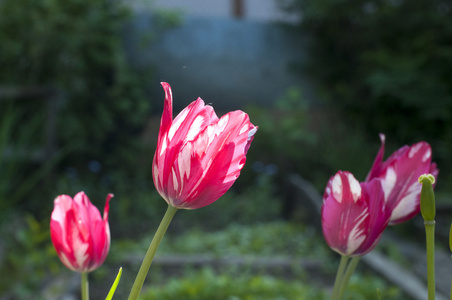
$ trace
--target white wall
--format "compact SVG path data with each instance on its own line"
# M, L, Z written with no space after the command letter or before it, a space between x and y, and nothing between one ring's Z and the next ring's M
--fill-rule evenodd
M130 2L136 10L153 9L151 8L177 10L183 12L186 16L201 17L224 18L233 18L232 9L233 0L155 0L151 1L143 0L135 0ZM255 21L280 21L291 22L298 21L296 17L286 12L281 11L277 4L277 0L242 0L244 7L244 15L243 19Z
M168 30L163 33L147 47L140 45L140 35L147 32L152 32L152 16L141 12L130 26L125 36L125 42L131 62L139 68L152 65L155 77L152 82L152 90L157 93L150 98L159 99L163 96L159 81L169 82L173 88L173 95L177 98L174 107L182 108L198 97L202 97L207 103L212 103L219 109L231 110L241 108L252 103L271 106L275 101L283 96L288 88L296 86L309 93L309 84L290 70L292 64L297 62L304 57L305 44L296 33L287 31L279 25L266 22L258 22L251 20L238 20L231 18L215 18L195 16L186 16L182 25Z

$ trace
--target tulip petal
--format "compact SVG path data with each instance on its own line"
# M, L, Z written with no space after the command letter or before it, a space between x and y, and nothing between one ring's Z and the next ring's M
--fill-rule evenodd
M373 164L369 173L366 178L366 182L373 178L378 176L381 172L383 159L384 155L385 145L385 138L386 138L384 134L380 133L379 135L381 143L381 146L377 154Z
M371 169L366 179L366 182L376 178L381 178L385 197L386 204L392 212L390 221L390 225L398 224L407 220L419 213L420 209L420 195L421 187L417 181L418 177L425 173L434 172L437 176L438 172L435 164L431 164L431 157L432 153L430 145L425 142L420 142L410 146L403 146L389 156L387 160L383 162L384 146L384 135L380 134L382 144Z
M361 246L359 255L363 255L371 251L377 244L380 239L383 232L390 220L391 212L385 204L385 200L384 193L382 187L381 181L379 179L375 179L367 183L368 182L361 183L364 192L364 198L368 199L369 218L367 238L365 242Z

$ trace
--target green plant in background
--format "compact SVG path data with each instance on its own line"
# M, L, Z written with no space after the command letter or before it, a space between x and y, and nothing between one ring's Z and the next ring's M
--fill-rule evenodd
M131 190L131 181L137 181L134 188L149 180L150 168L144 168L139 158L146 157L148 149L140 137L149 116L152 102L147 96L146 89L152 76L152 68L148 66L131 67L127 60L123 42L124 29L133 16L130 6L121 1L89 0L49 1L18 0L14 1L0 1L0 76L0 129L2 133L2 142L11 122L10 137L6 144L0 147L11 150L11 144L20 146L29 158L45 143L50 131L54 136L54 155L43 157L31 164L28 158L14 164L17 173L24 176L16 178L4 167L12 165L12 160L2 154L3 164L0 168L0 177L4 176L10 178L0 184L0 194L7 190L14 191L1 205L10 207L20 202L30 211L37 213L51 209L49 205L34 205L40 202L28 195L34 184L40 183L40 195L46 199L54 197L61 187L82 185L72 193L93 188L100 195L108 192L99 187L120 186L124 195ZM143 36L143 42L150 43L152 39L146 40L162 30L178 24L178 14L158 10L153 17L156 32L146 32ZM48 118L55 118L55 122L49 125ZM24 179L33 183L27 184ZM46 169L40 172L36 169Z
M57 131L57 141L60 146L70 145L71 149L67 157L72 167L79 167L89 159L97 159L105 166L130 160L132 149L139 149L138 136L143 126L145 118L150 113L150 101L146 97L144 87L150 77L150 73L138 70L132 71L127 63L122 43L122 27L131 14L128 8L120 1L93 0L45 1L18 0L0 2L0 66L2 70L0 77L0 90L11 89L26 90L32 87L57 89L62 96L57 100L59 108ZM27 116L38 110L32 95L26 103L15 101L17 110L25 111ZM31 125L25 117L21 124L23 128L30 129Z
M0 244L0 273L9 275L2 277L0 284L0 294L5 295L7 299L29 299L36 296L36 291L43 288L48 282L43 279L51 274L55 274L61 269L56 258L56 254L49 241L49 230L47 221L39 221L29 214L24 217L10 214L3 221L7 225L0 228L0 234L2 237Z
M294 299L307 300L325 300L330 299L330 295L318 287L311 284L304 284L297 280L276 278L272 276L263 274L253 275L246 272L241 272L238 274L217 274L212 270L208 268L204 268L199 271L194 271L190 272L183 278L173 278L165 282L162 286L149 288L142 294L142 299L196 299L202 300L206 299L223 300L249 300L272 299L290 300ZM359 274L361 275L352 277L350 287L350 299L358 300L365 299L373 299L402 300L409 299L396 288L389 285L380 279L367 275Z
M45 116L38 112L32 116L27 116L24 111L18 109L8 101L3 101L0 98L0 105L4 110L0 111L4 113L0 119L0 208L1 226L5 217L15 209L23 205L24 198L30 194L39 184L45 176L49 174L53 167L58 163L61 158L61 151L42 163L41 159L45 156L44 150L42 133ZM28 118L29 127L25 129L21 127L23 118ZM30 206L27 208L33 210L37 206Z
M292 12L298 12L302 17L300 36L310 36L308 59L301 66L302 72L308 75L317 88L319 97L330 108L340 111L343 116L342 121L348 123L351 130L358 127L363 129L374 135L380 132L391 134L397 143L409 143L415 140L428 140L435 150L435 159L442 167L442 176L451 177L452 158L449 154L452 147L452 73L450 67L452 63L452 48L450 44L452 37L452 7L449 2L423 0L403 1L331 0L317 1L295 0L284 0L284 5Z
M320 190L324 188L324 184L335 170L347 167L359 177L364 179L368 171L367 166L372 163L373 158L369 151L361 151L374 145L376 150L378 146L377 134L369 138L364 129L358 126L351 128L336 111L319 106L308 102L304 99L300 90L296 88L292 88L287 91L286 96L277 101L274 108L264 108L256 106L250 106L247 110L259 126L260 139L256 139L257 148L266 151L249 151L250 160L277 166L277 173L274 177L279 184L284 184L287 174L296 173L313 183ZM244 177L250 176L248 172Z
M132 70L126 59L122 43L124 25L132 15L130 9L122 1L88 0L51 1L45 0L18 0L14 1L0 1L0 138L0 231L4 237L0 243L0 268L7 276L0 286L0 293L19 299L29 299L31 291L37 291L50 273L59 271L48 261L55 258L53 250L42 244L43 239L48 243L48 213L51 209L52 199L61 191L68 193L83 190L94 190L93 195L104 193L114 185L118 200L122 207L113 209L112 213L122 218L124 225L131 210L118 211L129 201L136 203L136 188L144 193L149 190L150 166L144 166L139 159L147 150L139 138L150 110L152 101L146 96L146 87L151 76L150 68ZM156 17L159 28L176 25L174 15L169 14ZM52 153L45 153L46 143L53 130L57 146ZM16 226L10 227L11 220L25 220ZM138 217L149 216L148 211L141 210ZM57 123L51 124L47 121L54 117Z
M310 227L300 224L293 224L281 222L273 222L259 223L250 225L238 224L231 224L225 229L220 231L208 232L197 230L193 230L182 235L173 236L169 236L167 240L162 242L161 247L163 255L180 253L201 255L206 254L217 256L223 256L248 255L262 257L294 257L302 259L316 259L322 257L326 260L329 255L329 251L322 239L315 230Z
M164 286L150 288L142 294L142 299L169 299L224 300L237 300L244 299L248 300L267 299L302 299L319 300L328 299L326 293L311 286L298 284L269 276L261 275L250 275L244 274L232 276L223 274L219 275L207 268L181 279L171 279Z

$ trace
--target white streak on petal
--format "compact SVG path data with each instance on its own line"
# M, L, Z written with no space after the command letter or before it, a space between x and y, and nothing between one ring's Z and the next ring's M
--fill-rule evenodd
M248 136L248 140L249 140L254 136L257 131L257 127L253 127L250 131L249 129Z
M424 155L422 159L422 163L423 161L424 163L431 158L431 150L429 147L428 149Z
M419 151L422 146L422 143L417 143L417 144L412 146L409 152L409 153L408 157L411 158Z
M351 173L347 174L347 175L349 182L351 193L352 193L355 204L361 195L361 187L359 183L354 177Z
M176 173L174 169L174 166L172 169L173 188L175 192L176 192L180 191L178 190L179 186L178 179Z
M326 194L329 195L330 195L331 191L330 187L328 185L325 190Z
M167 138L164 136L162 139L162 145L160 146L160 150L159 154L160 156L164 154L164 153L167 148Z
M356 219L352 221L352 224L356 224L355 225L351 231L350 231L347 243L347 253L350 254L354 253L361 245L364 241L366 237L365 233L364 232L364 228L362 225L368 214L368 209L366 208Z
M192 148L191 144L187 144L182 150L178 158L177 163L179 172L181 179L182 182L184 182L185 178L189 178L191 171L191 162Z
M342 202L342 183L341 176L337 175L333 177L332 184L333 196L336 201L340 203Z
M387 201L389 196L391 193L396 183L397 179L397 175L393 167L388 167L386 171L385 177L382 180L382 186L385 196L385 201Z
M182 123L185 119L186 118L189 111L188 109L184 109L173 121L173 123L172 123L168 133L168 139L171 141L173 139L174 135L177 131Z
M195 119L191 125L189 130L185 139L185 141L192 141L200 132L202 128L201 127L203 123L204 118L202 115L198 115Z
M225 127L229 121L229 115L227 114L225 115L219 119L218 123L217 124L218 128L220 132L224 130Z
M158 181L159 176L158 176L159 174L157 164L154 164L153 169L154 173L153 171L153 178L155 183L157 184L158 183L159 185L159 179Z
M79 268L83 267L88 255L87 254L86 252L88 248L88 243L85 243L81 240L79 235L82 230L76 227L76 226L82 227L86 225L83 225L80 220L77 225L73 224L74 228L72 230L72 238L71 236L72 245L70 246L74 251L74 256L77 264Z
M242 126L239 132L239 136L240 135L244 133L249 130L249 124L247 123L245 123L244 126Z
M390 220L397 220L406 216L417 209L418 204L417 200L423 186L416 181L415 183L410 186L405 196L398 203L393 210L391 216Z
M63 264L73 271L77 271L77 268L80 266L74 266L72 262L70 262L70 261L65 254L66 253L60 252L59 257Z

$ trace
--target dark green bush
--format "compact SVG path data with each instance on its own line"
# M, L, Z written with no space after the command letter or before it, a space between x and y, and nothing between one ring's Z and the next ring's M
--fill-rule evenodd
M65 176L68 170L83 177L85 173L91 174L90 183L100 186L103 180L113 182L119 173L123 174L121 180L125 177L130 179L140 173L137 169L140 164L137 158L144 150L139 138L150 110L151 101L146 96L145 86L149 83L151 72L143 66L143 70L132 70L126 59L122 43L123 24L132 16L129 8L121 1L92 0L44 1L16 0L12 1L0 1L0 104L0 126L9 121L7 117L12 111L16 117L6 139L8 143L0 151L0 176L7 177L4 190L24 191L23 184L44 161L23 160L20 166L2 153L13 144L18 144L14 137L29 137L19 146L29 152L44 147L49 135L47 118L56 116L56 123L52 125L57 149L59 169L48 170L58 175L58 180L49 176L50 172L43 172L35 184L48 180L48 184L41 185L40 194L44 194L46 188L54 197L57 181ZM20 196L26 202L28 211L35 209L30 205L31 197ZM14 176L3 171L14 164ZM48 101L54 101L54 109L48 110ZM97 164L96 172L91 172L90 163Z
M285 5L293 11L298 11L302 19L299 32L301 37L309 36L309 59L301 66L304 74L308 74L316 86L319 96L328 107L340 111L344 116L343 122L365 129L374 136L379 132L387 133L389 139L399 144L412 143L424 139L433 145L434 159L439 161L443 176L450 176L450 168L452 157L448 154L452 148L452 5L446 1L415 0L411 1L363 0L324 0L320 1L286 0Z
M58 89L61 93L59 101L60 111L57 132L60 146L69 146L73 151L77 151L77 157L102 157L107 151L112 152L134 143L133 139L142 128L145 116L149 113L150 102L145 96L143 84L146 77L139 79L140 74L132 72L127 63L123 52L121 32L124 23L130 15L129 9L120 1L93 0L43 1L17 0L17 1L0 1L0 67L2 71L0 75L0 84L1 88L12 87L18 89L32 87L50 87ZM19 104L32 114L36 109L32 101ZM28 125L24 119L23 128Z
M299 91L291 88L286 97L275 102L275 107L269 109L256 106L249 107L247 111L253 118L254 123L259 125L259 129L253 142L253 146L248 153L248 161L258 162L264 165L277 165L277 172L275 176L278 182L283 185L289 174L296 173L315 184L319 191L323 191L329 178L339 170L346 170L351 172L360 180L364 180L372 164L374 158L379 148L379 139L377 134L368 137L362 128L358 126L351 128L346 123L336 112L326 108L310 107ZM387 142L391 143L390 137Z
M171 279L164 286L150 288L142 294L142 299L194 299L201 300L206 299L213 300L238 300L245 299L249 300L266 299L279 299L283 300L298 299L304 299L319 300L328 299L326 293L311 286L274 278L274 277L258 275L239 275L233 276L219 275L208 269L204 269L203 271L183 279Z
M321 288L314 283L310 283L303 279L291 280L278 278L268 275L252 275L244 273L238 274L217 274L212 270L205 268L198 272L193 272L182 278L173 278L166 280L163 286L152 286L142 293L142 299L187 299L185 300L194 299L201 300L206 299L213 300L255 300L259 299L304 300L325 300L331 297ZM346 295L347 299L409 299L399 291L400 290L392 286L377 278L363 275L352 277L351 283Z

